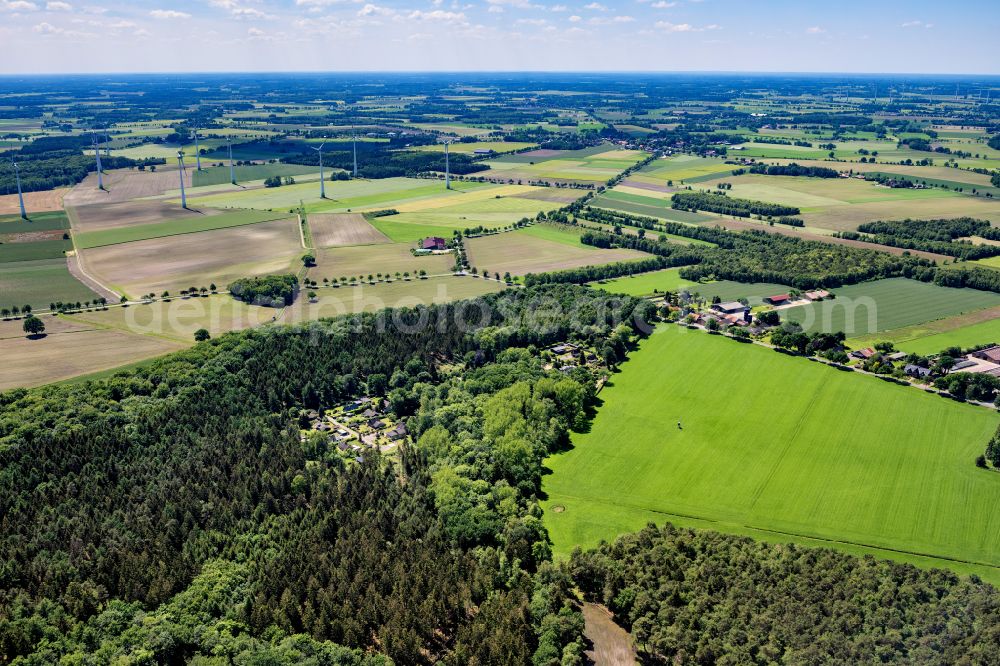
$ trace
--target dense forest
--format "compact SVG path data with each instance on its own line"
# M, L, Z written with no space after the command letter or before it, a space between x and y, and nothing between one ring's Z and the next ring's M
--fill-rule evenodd
M793 162L787 165L775 165L755 164L749 168L749 173L777 176L791 176L825 178L836 178L840 176L837 170L825 167L809 167L801 166Z
M782 215L799 215L799 209L792 206L788 206L749 199L744 199L708 192L678 192L670 198L672 207L692 211L705 210L735 217L749 217L753 215L759 215L763 217L774 217Z
M531 350L508 347L548 344L575 336L623 356L631 336L643 332L640 302L567 286L510 291L461 304L345 318L301 328L269 327L224 336L146 367L98 383L2 394L0 401L0 554L0 653L34 665L52 663L64 655L126 656L173 664L200 655L262 651L342 652L340 646L377 651L400 663L527 663L537 649L569 664L580 649L578 615L567 606L558 572L547 571L548 549L537 502L542 457L566 442L568 427L578 427L593 396L594 376L549 376ZM373 455L359 465L310 440L299 441L298 410L333 405L363 393L368 385L386 386L393 413L408 420L417 442L392 465ZM440 364L467 363L467 373L448 379Z
M1000 231L992 227L990 221L963 217L952 219L935 219L929 220L909 219L898 221L877 221L860 224L857 232L840 232L839 237L868 241L894 247L932 252L965 260L974 260L1000 255L1000 247L987 244L975 244L965 238L978 236L991 240L1000 240Z
M291 305L298 290L298 278L293 274L258 276L238 279L228 285L228 290L233 297L247 303L276 307Z
M766 544L742 537L667 527L650 527L589 552L574 552L571 565L574 580L587 598L607 605L621 624L630 629L641 654L651 662L678 664L820 664L901 663L949 665L995 663L1000 645L1000 593L974 576L966 580L941 570L921 571L912 566L788 544Z

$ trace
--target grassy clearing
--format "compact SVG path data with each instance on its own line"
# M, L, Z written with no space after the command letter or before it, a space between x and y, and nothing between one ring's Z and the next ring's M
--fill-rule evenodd
M55 212L39 213L32 214L30 220L26 221L15 215L7 216L0 216L0 235L40 231L60 230L70 228L64 211Z
M690 282L680 277L680 268L670 268L628 277L624 277L591 284L596 288L613 293L618 293L640 297L652 295L656 292L687 290L690 294L697 294L708 300L717 297L724 301L733 301L745 297L753 307L762 304L764 297L787 292L788 286L772 283L741 283L727 280L699 283Z
M900 350L921 354L937 353L950 346L957 346L963 348L996 342L1000 342L1000 305L954 316L900 328L878 334L849 339L848 344L855 348L871 346L880 341L893 342Z
M71 302L91 300L97 295L73 277L69 272L65 258L17 262L0 266L0 307L22 306L29 303L35 309L48 307L49 303L56 301Z
M645 258L650 255L632 250L618 249L601 249L569 241L567 232L530 227L522 230L466 240L465 244L471 266L481 270L519 275ZM555 233L563 234L557 237L545 237Z
M538 144L521 142L489 141L487 142L476 142L464 143L458 142L450 144L449 152L460 154L472 154L479 150L490 150L499 153L521 150L533 147ZM412 150L427 152L444 152L444 144L430 144L415 147Z
M212 215L191 217L164 222L108 229L81 233L76 236L77 247L87 249L117 244L227 228L259 223L288 217L288 213L245 210Z
M270 163L266 164L233 167L237 182L242 182L262 180L275 176L298 176L308 174L318 174L318 167L292 164ZM231 178L229 166L203 168L202 172L192 171L193 186L197 187L229 183Z
M603 403L589 432L573 436L574 449L546 461L553 473L544 479L545 519L557 553L566 554L576 545L587 547L646 524L667 522L751 535L765 540L802 542L977 573L995 582L1000 581L1000 519L994 509L1000 499L1000 475L972 464L1000 421L997 413L853 373L845 373L765 349L670 325L651 336L601 395Z
M66 319L87 327L113 329L134 334L147 335L189 343L193 342L193 332L204 327L214 336L233 330L239 330L270 322L277 311L271 308L248 305L222 294L198 298L175 298L168 302L156 301L152 303L112 308L61 316Z
M902 278L893 278L843 287L835 290L835 299L783 310L781 319L801 323L806 330L831 332L844 331L848 337L865 336L985 308L1000 305L1000 294L969 289L954 289Z

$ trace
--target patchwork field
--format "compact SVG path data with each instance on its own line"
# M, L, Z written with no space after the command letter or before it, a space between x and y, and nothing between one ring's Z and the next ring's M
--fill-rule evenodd
M490 150L499 153L521 150L537 145L533 143L519 142L493 141L486 142L469 142L471 143L458 142L450 143L449 152L460 154L472 154L479 150ZM444 144L430 144L417 146L411 150L430 152L444 152Z
M675 185L702 182L703 180L728 176L738 166L725 164L724 160L716 158L703 158L692 155L675 155L652 162L628 178L636 182L662 186L671 181Z
M56 301L71 302L92 300L97 295L76 279L68 271L66 258L58 258L30 261L22 261L11 263L0 263L0 307L7 308L14 306L20 307L26 304L31 305L34 309L47 308L50 303Z
M947 348L954 346L962 348L994 343L1000 343L1000 305L971 311L967 313L891 330L877 334L849 339L848 344L855 348L871 346L880 341L893 342L900 350L924 355L938 353Z
M524 182L542 180L557 182L599 183L611 178L645 158L647 154L640 151L618 150L606 143L599 146L573 151L551 150L540 150L509 156L502 156L488 162L491 168L490 177L510 179Z
M454 257L451 253L414 256L410 250L415 246L410 243L384 243L372 245L318 249L315 253L317 266L309 269L308 278L318 281L325 277L334 280L343 277L375 275L379 273L386 275L408 272L414 274L423 269L428 275L432 275L450 272L454 264Z
M320 289L315 303L301 297L291 306L282 311L277 320L278 324L291 324L363 311L372 312L389 308L436 304L471 298L505 289L504 283L470 276L437 276L424 279L398 280L389 283L367 284Z
M308 174L318 174L318 167L292 164L274 163L264 164L235 166L234 171L238 183L249 181L263 180L274 176L287 177L293 177ZM209 166L208 161L202 160L203 167L202 171L192 171L192 182L195 187L230 183L231 175L228 165L217 167ZM333 169L326 169L326 176L330 173Z
M148 224L136 224L101 230L79 233L75 235L77 249L88 249L104 246L221 229L244 226L288 217L288 213L247 210L242 211L224 212L216 210L207 210L200 213L185 216L175 220Z
M764 540L805 543L979 574L990 581L1000 582L1000 519L994 509L1000 499L1000 476L972 464L1000 422L997 413L853 373L845 373L769 350L670 325L651 336L601 394L602 402L590 431L573 436L573 450L550 457L543 486L545 518L557 554L567 555L574 546L588 547L653 521L750 535Z
M356 213L334 214L325 214L317 213L309 215L307 219L312 235L315 246L319 248L386 243L392 242L388 237L370 224L362 214Z
M522 230L466 240L465 244L470 265L480 270L519 275L645 258L649 256L644 253L625 249L601 249L579 243L579 234L544 225L537 225Z
M981 309L1000 305L1000 294L970 289L955 289L903 278L893 278L842 287L835 290L835 299L782 310L782 319L800 323L806 331L844 332L850 338L865 336Z
M56 320L46 315L43 320L53 332L38 339L7 335L7 324L22 326L20 321L3 323L3 332L0 336L0 354L5 360L0 366L0 391L22 386L26 387L35 386L83 374L99 371L178 350L184 345L158 337L131 334L102 328L81 326L60 327L51 323Z
M60 188L52 190L23 193L24 202L26 211L30 217L35 213L40 212L61 210L64 197L69 190L68 188ZM17 193L0 195L0 215L20 215L20 209Z
M154 172L123 169L104 172L103 179L105 190L97 189L97 174L91 173L64 196L65 206L80 206L92 204L107 204L128 201L145 197L156 196L175 189L179 189L180 178L176 168L162 167ZM185 175L185 186L191 186L191 170L186 170Z
M201 328L208 330L213 337L232 330L240 330L270 322L278 311L272 308L249 305L235 299L225 293L201 298L175 298L168 301L161 301L59 316L59 319L71 322L81 327L111 329L126 333L170 339L185 344L192 344L194 332Z
M464 192L496 186L491 184L466 181L453 181L453 191L446 190L443 181L408 178L389 178L376 180L331 181L326 184L326 200L319 199L319 187L317 183L304 183L274 188L263 188L243 189L200 196L195 193L188 199L191 206L251 208L270 210L286 210L304 204L308 212L350 212L394 208L406 202L422 199L458 196Z
M211 281L222 287L237 277L294 271L301 265L300 258L303 253L296 221L292 218L238 227L178 235L93 248L81 251L88 269L95 277L113 288L135 298L150 292L158 294L165 290L173 292L193 286L207 286Z

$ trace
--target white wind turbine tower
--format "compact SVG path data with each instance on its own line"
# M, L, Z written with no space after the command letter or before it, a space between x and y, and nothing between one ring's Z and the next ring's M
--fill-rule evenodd
M104 190L103 181L102 164L101 162L99 145L97 139L96 132L92 136L92 141L95 153L98 182L98 187L100 190Z
M184 162L184 154L182 150L178 150L177 157L179 168L180 186L182 202L182 208L187 209L186 196L184 184L184 177L185 173Z
M231 139L229 138L228 143L229 163L231 179L231 184L235 185L237 184L235 174L233 159Z
M196 155L196 170L200 172L202 169L200 163L200 152L198 138L198 134L197 129L193 129Z
M323 164L323 157L322 150L325 145L325 141L317 148L313 148L313 150L317 151L319 156L320 178L320 185L321 199L326 199L325 192L325 184Z
M15 172L16 181L20 210L20 215L22 219L27 220L28 218L26 213L21 184L19 176L19 167L12 157L11 162Z

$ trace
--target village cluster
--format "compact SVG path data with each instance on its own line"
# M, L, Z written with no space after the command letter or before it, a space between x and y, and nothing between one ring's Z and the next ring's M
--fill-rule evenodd
M329 444L335 446L342 456L354 458L358 462L364 462L364 452L377 449L383 453L392 452L409 434L403 422L395 418L386 399L364 396L329 409L307 410L303 415L308 421L308 427L302 431L301 436L304 442L311 433L321 433L327 435Z

